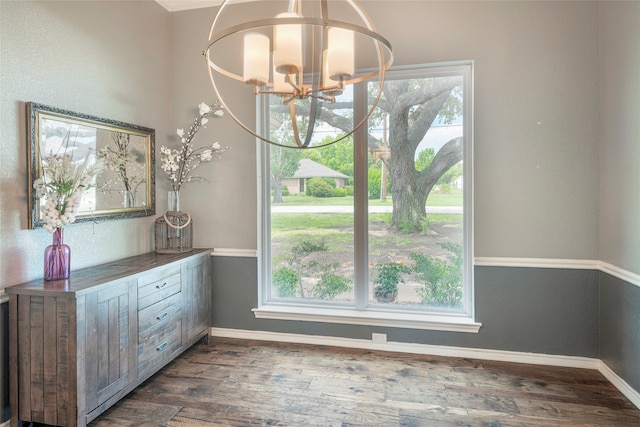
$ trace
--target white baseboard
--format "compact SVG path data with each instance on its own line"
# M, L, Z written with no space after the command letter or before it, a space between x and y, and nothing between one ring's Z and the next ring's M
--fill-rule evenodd
M604 376L622 393L637 407L640 408L640 393L631 387L625 380L620 377L612 370L602 361L600 359L600 365L598 368L599 372Z
M563 367L593 369L601 373L638 408L640 408L640 393L634 389L599 359L574 356L552 355L532 353L485 349L445 346L412 343L392 342L379 343L372 340L324 336L232 329L211 327L211 337L219 337L292 343L333 346L371 350L429 355L449 357L466 358Z
M497 350L434 345L388 341L384 343L378 343L371 340L298 334L219 328L211 327L211 333L213 337L220 337L244 339L330 346L394 352L465 358L554 366L598 369L600 365L600 359L570 356L547 355L543 354Z

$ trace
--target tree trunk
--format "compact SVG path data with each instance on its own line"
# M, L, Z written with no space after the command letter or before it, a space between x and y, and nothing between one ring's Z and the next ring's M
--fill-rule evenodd
M411 233L419 231L423 228L422 222L426 216L426 210L425 205L428 192L418 191L410 185L412 180L404 179L393 191L393 211L391 225L391 231L397 232L398 231L405 233Z
M390 175L393 203L393 213L390 227L392 231L407 233L421 231L424 227L423 221L426 217L426 200L431 190L441 175L462 159L462 139L458 138L450 141L439 150L429 166L420 172L415 169L415 160L416 150L456 86L460 84L459 78L451 77L437 80L416 90L410 90L408 82L404 81L389 83L385 83L384 91L390 118L389 147L391 154L387 163Z
M426 199L440 177L450 168L462 160L463 155L462 138L456 138L446 143L438 152L429 166L421 172L416 171L412 157L403 156L388 164L391 176L393 199L393 212L390 230L406 233L422 231L424 227L423 222L426 217Z
M282 186L280 177L273 176L272 179L273 202L271 202L275 204L278 203L283 203Z

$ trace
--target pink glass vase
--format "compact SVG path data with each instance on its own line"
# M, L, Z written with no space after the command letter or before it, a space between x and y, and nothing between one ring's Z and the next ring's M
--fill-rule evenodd
M48 281L67 279L70 273L70 247L63 243L63 228L57 228L53 234L53 244L47 247L44 254L44 279Z

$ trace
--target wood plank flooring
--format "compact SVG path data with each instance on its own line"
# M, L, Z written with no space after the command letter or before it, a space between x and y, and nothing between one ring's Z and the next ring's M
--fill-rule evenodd
M640 426L640 411L597 371L477 360L379 352L361 350L214 338L212 345L197 344L89 425L93 427L120 426L383 426L487 426L496 427L519 426Z

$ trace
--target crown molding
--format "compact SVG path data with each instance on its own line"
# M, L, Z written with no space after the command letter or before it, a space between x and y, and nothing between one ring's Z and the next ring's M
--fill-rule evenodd
M223 2L220 0L154 0L169 12L173 12L204 8L218 6Z

